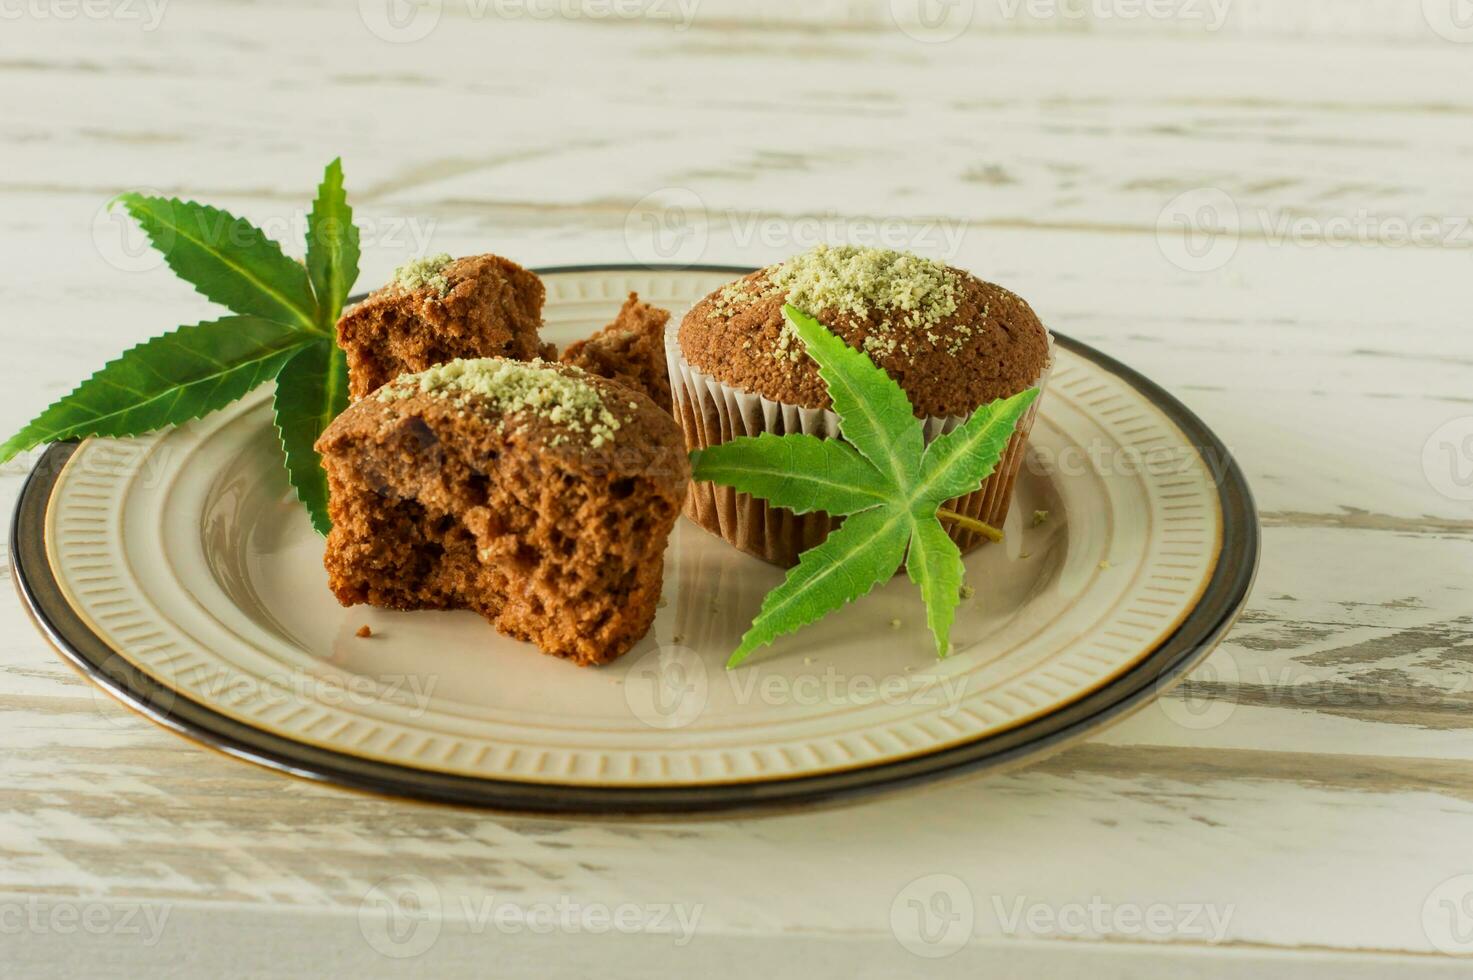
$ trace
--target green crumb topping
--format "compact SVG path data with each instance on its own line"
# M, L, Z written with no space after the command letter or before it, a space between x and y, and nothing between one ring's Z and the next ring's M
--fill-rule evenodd
M976 593L974 587L964 584L960 586L959 591L960 598L964 599L964 600L973 598Z
M427 287L434 287L440 296L444 296L449 290L449 283L442 270L453 260L448 253L441 253L436 255L418 258L396 268L392 282L403 290L411 291Z
M598 389L587 381L583 370L569 366L556 367L539 359L528 362L491 358L455 360L416 374L403 375L385 387L375 396L381 401L401 400L422 392L453 399L456 407L465 408L467 396L477 396L490 402L503 416L529 415L558 426L567 432L587 436L588 444L596 449L613 440L622 423L607 407ZM567 434L557 434L551 441L555 447L568 441Z
M719 292L718 297L707 314L708 319L732 316L739 308L749 305L758 298L759 294L748 292L746 287L747 283L740 281L725 285Z
M891 356L897 351L913 356L913 341L921 339L953 356L960 355L975 327L970 323L940 325L959 309L960 276L943 263L896 250L848 245L834 246L822 244L785 262L762 269L760 276L727 284L717 292L706 313L707 319L728 319L759 300L782 296L789 303L813 315L830 310L867 319L876 312L890 314L863 339L862 348L873 357ZM798 363L807 352L792 325L784 320L771 355L780 362ZM984 307L979 322L985 322L987 311ZM751 349L751 340L745 340L742 348Z
M1047 510L1035 510L1033 514L1032 525L1036 527L1040 526L1049 520L1050 512Z
M798 362L806 352L805 346L791 322L784 319L776 341L776 356L786 359L791 362Z
M789 303L814 315L825 309L865 317L877 309L899 314L900 323L936 344L941 338L936 327L958 309L958 276L943 263L896 250L850 246L820 245L767 271L767 278L777 290L785 291ZM909 353L906 337L884 327L866 338L863 346L872 354L889 354L898 349ZM952 353L961 349L960 339L950 337ZM963 334L971 329L965 325L954 329Z

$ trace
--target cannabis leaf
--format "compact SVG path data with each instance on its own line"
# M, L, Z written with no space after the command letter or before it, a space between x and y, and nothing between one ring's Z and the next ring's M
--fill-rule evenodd
M121 437L136 435L195 418L237 399L264 381L270 380L302 344L301 335L294 327L255 317L235 316L183 327L134 347L102 368L0 446L0 458L6 459L42 443L90 435Z
M273 407L274 420L283 449L289 481L307 510L315 529L325 536L331 528L326 480L314 443L332 420L348 406L346 357L329 336L300 350L278 375ZM331 332L358 274L359 238L346 197L340 159L329 164L308 217L306 267L315 292L322 328Z
M821 510L840 517L884 502L889 498L883 488L874 485L875 468L848 443L799 434L781 436L765 433L753 438L733 441L697 453L702 473L698 478L732 486L801 514ZM749 445L751 452L723 448L740 444Z
M207 205L170 198L149 197L129 192L115 198L138 223L176 275L193 285L200 294L236 312L299 325L309 331L319 327L317 305L305 267L284 255L279 245L248 221Z
M992 472L1025 411L1039 393L1034 388L977 408L961 426L925 445L923 428L901 387L861 352L847 345L810 316L788 304L783 312L818 365L840 423L841 442L802 435L740 437L690 454L695 479L715 481L799 513L821 511L846 518L822 543L804 552L783 583L767 595L759 613L726 666L736 667L756 649L861 597L892 576L902 564L921 592L939 656L946 656L964 571L959 550L939 522L941 517L983 530L986 526L941 509L943 502L976 489Z
M334 327L358 274L359 246L359 232L352 222L352 211L347 202L340 159L335 159L327 168L308 219L306 265L317 300L321 325L330 332Z
M313 445L329 423L347 407L347 365L343 352L327 337L295 353L278 374L273 409L274 421L285 455L289 478L299 498L306 506L315 529L324 535L332 528L327 509L328 494L325 474Z
M267 380L276 379L275 417L292 485L308 509L315 529L328 530L325 482L313 444L326 424L346 406L346 364L332 337L334 326L358 273L359 238L345 194L340 160L328 165L309 216L306 263L286 257L279 244L250 222L208 205L126 192L115 199L139 224L176 275L237 315L178 328L134 347L106 365L0 445L0 463L41 443L91 436L127 437L201 417L234 401Z

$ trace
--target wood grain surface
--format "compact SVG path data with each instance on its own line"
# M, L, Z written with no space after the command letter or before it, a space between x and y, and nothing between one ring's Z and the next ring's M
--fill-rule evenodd
M9 431L117 351L159 330L208 317L209 305L161 269L107 202L134 187L211 200L296 242L321 165L341 154L365 240L364 285L422 251L497 251L530 265L655 261L761 264L827 238L911 248L972 269L1027 296L1047 322L1154 377L1229 442L1252 482L1264 523L1264 560L1248 611L1218 652L1173 694L1101 736L1030 769L826 811L752 820L620 824L507 817L377 799L294 781L196 748L116 706L61 664L12 597L0 606L0 975L294 975L683 973L866 976L1309 976L1462 975L1473 941L1473 340L1469 318L1473 29L1456 0L1259 3L1165 4L1170 16L1124 16L1130 1L975 5L962 31L908 19L915 3L565 2L431 5L393 24L378 3L38 1L0 6L0 240L7 368L0 421ZM34 453L2 467L0 497L11 505ZM597 927L623 908L631 928Z

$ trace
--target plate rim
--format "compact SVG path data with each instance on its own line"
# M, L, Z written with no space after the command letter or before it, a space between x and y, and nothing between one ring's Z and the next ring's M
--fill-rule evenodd
M1153 404L1209 462L1221 514L1222 542L1211 577L1175 629L1132 667L1072 703L1000 732L916 756L844 770L778 779L672 787L613 787L491 779L427 770L350 755L310 745L237 721L183 696L145 674L100 638L68 602L47 557L44 539L45 515L65 464L81 443L74 441L51 445L28 474L12 514L9 561L23 604L56 651L89 680L158 725L226 754L292 775L377 794L516 812L571 815L640 816L787 809L799 806L837 803L1040 758L1121 720L1166 691L1214 649L1244 607L1260 562L1261 532L1250 486L1227 446L1196 414L1150 379L1095 348L1057 332L1056 343L1112 374ZM614 263L539 267L538 275L608 272L747 274L751 267L718 265L651 265Z

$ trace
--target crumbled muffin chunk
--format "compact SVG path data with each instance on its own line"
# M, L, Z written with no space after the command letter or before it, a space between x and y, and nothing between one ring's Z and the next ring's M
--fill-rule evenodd
M539 277L508 259L489 254L453 259L446 255L417 259L399 268L389 283L346 311L337 324L337 340L348 356L350 397L359 400L401 374L418 371L458 358L501 356L523 360L554 355L553 347L540 343L539 334L545 291Z
M491 358L454 362L397 380L354 404L330 426L317 443L327 472L333 525L324 554L331 587L340 602L398 609L471 609L508 635L530 641L545 652L584 665L605 663L621 655L648 631L660 599L666 541L684 502L690 470L675 421L643 394L570 366Z
M671 389L664 349L664 333L671 315L669 311L640 301L636 293L631 292L614 321L587 339L574 343L564 350L560 359L563 363L576 365L593 374L614 380L644 392L667 413L672 411Z

